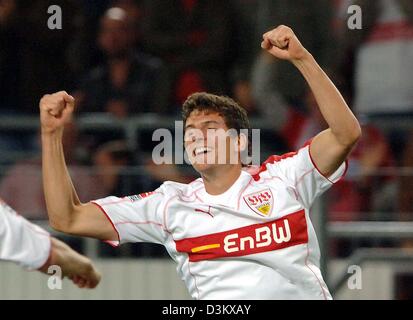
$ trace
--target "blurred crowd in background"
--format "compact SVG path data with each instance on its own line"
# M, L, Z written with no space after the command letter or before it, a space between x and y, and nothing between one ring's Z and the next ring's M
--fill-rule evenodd
M328 219L332 221L371 220L412 220L413 198L413 174L407 169L401 175L395 168L413 168L413 129L399 128L396 122L385 130L370 120L395 116L409 117L413 116L413 0L187 0L0 0L0 117L20 117L24 115L38 116L38 102L42 95L65 89L77 99L77 117L102 116L117 122L149 114L179 119L181 103L193 92L203 91L231 96L245 108L252 119L264 119L274 126L261 132L262 161L271 153L281 153L297 149L326 126L313 97L302 77L292 64L277 60L260 49L262 33L282 24L290 26L336 84L362 123L364 136L351 156L347 177L330 190L327 199ZM81 201L87 201L111 194L120 196L150 191L166 180L189 182L197 175L185 166L166 165L156 166L151 160L151 132L144 135L138 148L132 148L125 138L112 130L93 132L79 129L75 119L64 132L65 155ZM46 219L41 179L41 161L38 135L8 130L0 131L0 155L16 149L27 155L12 161L0 159L0 196L23 215L32 219ZM63 29L48 30L48 8L51 4L61 6L63 15ZM362 8L362 30L348 29L349 8L354 3ZM335 242L330 248L338 257L350 253L353 244L346 239L347 243ZM146 248L130 246L127 252L139 256ZM409 242L397 243L379 243L384 246L412 246ZM163 250L150 248L152 255L164 255ZM103 254L111 256L120 254L102 248Z

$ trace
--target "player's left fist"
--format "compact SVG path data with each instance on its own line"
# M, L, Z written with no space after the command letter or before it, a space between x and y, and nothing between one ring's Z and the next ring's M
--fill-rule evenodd
M283 25L281 25L276 28L263 34L263 40L260 46L271 54L279 59L292 61L292 62L304 59L309 53L300 42L294 33L292 29Z

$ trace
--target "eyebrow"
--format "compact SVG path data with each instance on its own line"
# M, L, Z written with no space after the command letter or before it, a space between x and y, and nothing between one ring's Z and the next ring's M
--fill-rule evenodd
M209 120L201 122L201 125L218 124L219 124L219 122L215 120ZM190 124L185 126L185 130L187 130L189 128L194 128L194 125Z

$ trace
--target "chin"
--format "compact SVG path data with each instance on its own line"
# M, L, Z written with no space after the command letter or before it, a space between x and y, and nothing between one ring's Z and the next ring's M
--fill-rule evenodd
M198 164L194 163L193 166L193 167L197 172L201 174L206 173L207 173L212 170L216 167L216 165L210 164Z

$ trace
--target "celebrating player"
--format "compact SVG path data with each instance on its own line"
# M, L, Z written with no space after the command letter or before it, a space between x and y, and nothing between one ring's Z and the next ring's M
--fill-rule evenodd
M95 268L89 259L77 253L65 244L59 240L50 236L45 230L31 223L18 214L0 199L0 260L12 261L29 270L38 270L46 274L50 265L58 265L62 270L62 275L69 277L79 288L95 288L100 281L101 275Z
M121 198L111 196L85 204L80 203L67 171L64 159L61 141L64 123L71 117L74 109L74 99L64 91L43 97L40 103L42 134L44 187L50 222L55 229L71 234L99 238L115 245L127 242L151 242L163 244L178 266L177 270L193 298L200 299L331 299L330 294L320 272L319 263L320 254L316 236L310 220L310 208L315 198L327 189L345 174L346 158L361 135L360 125L336 88L311 55L301 44L291 29L285 26L281 26L263 35L262 48L277 58L291 61L304 76L312 90L329 128L316 136L300 150L280 156L271 156L259 168L243 170L242 161L234 162L247 147L248 136L240 131L250 127L245 111L231 99L200 92L189 97L183 106L186 153L201 177L189 184L166 182L153 192ZM239 134L226 135L224 131L234 128ZM218 161L224 152L226 162ZM224 144L225 148L217 149Z

